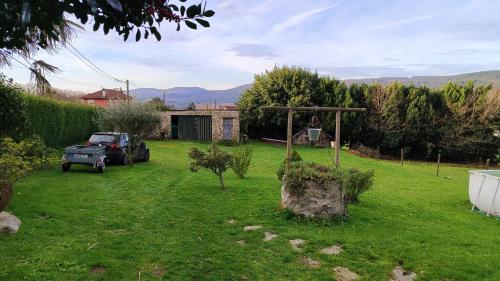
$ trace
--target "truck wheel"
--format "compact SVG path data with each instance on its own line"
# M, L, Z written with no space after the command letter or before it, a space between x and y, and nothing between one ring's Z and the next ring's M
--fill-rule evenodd
M66 172L70 170L71 165L69 164L62 164L61 167L63 172Z

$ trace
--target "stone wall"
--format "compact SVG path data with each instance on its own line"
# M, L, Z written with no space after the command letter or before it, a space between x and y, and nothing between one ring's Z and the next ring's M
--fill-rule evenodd
M235 141L239 141L240 135L240 122L239 111L215 110L184 110L182 111L167 111L162 113L162 124L160 132L165 134L167 138L171 138L172 134L171 127L171 117L176 115L177 116L212 116L212 141L223 141L223 119L233 119L232 140Z
M327 218L347 216L348 212L347 205L344 198L344 194L341 185L334 181L328 181L321 183L309 180L305 182L304 190L304 194L297 194L287 186L286 177L285 175L283 182L281 193L281 206L293 212L293 213L303 215L307 217Z

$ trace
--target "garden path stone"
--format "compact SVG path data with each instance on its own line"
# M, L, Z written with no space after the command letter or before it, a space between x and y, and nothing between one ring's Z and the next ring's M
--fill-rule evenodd
M348 268L342 267L336 267L333 269L336 280L341 281L353 281L358 279L359 277L359 275L354 272L350 271Z
M397 266L392 272L392 276L390 280L391 281L412 281L417 277L416 273L406 270L399 266Z
M328 247L322 249L320 252L327 255L337 255L341 253L343 251L341 247L337 245L332 246Z
M227 223L232 224L236 223L236 220L232 219L231 219L227 221Z
M265 232L264 235L265 233L265 239L264 237L263 241L270 241L278 237L279 236L270 232Z
M300 239L292 239L294 240L289 240L289 242L293 249L297 251L301 251L303 249L299 248L304 244L306 243L306 240Z
M244 231L253 231L259 229L263 228L262 227L261 225L248 225L250 226L245 226L244 229Z
M299 262L310 268L319 268L321 266L321 262L310 258L308 257L301 256L300 258L299 256Z
M244 244L245 246L246 241L244 240L239 240L235 242L238 243L238 244L243 246Z
M1 212L0 215L0 234L5 234L7 235L16 233L19 229L21 222L17 217L9 213L5 212Z

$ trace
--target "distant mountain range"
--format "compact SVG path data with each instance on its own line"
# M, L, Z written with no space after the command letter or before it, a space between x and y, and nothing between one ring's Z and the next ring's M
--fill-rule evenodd
M233 103L237 102L242 93L253 84L246 84L237 87L225 90L209 90L198 87L178 87L166 89L146 88L140 88L131 90L132 94L139 100L144 101L150 100L157 97L162 99L165 92L166 104L174 106L179 109L185 108L192 102L196 104L211 103L217 102L218 104L225 103ZM493 84L494 87L500 88L500 70L494 70L490 71L486 71L444 76L426 76L404 77L387 77L359 79L349 79L345 80L347 84L358 83L365 83L370 84L374 83L387 84L397 81L407 84L413 84L419 86L425 85L432 88L438 88L450 81L458 83L465 83L468 81L473 81L478 84Z
M355 79L347 79L346 83L350 84L355 83L364 83L368 84L379 83L385 85L398 81L407 84L413 84L417 86L427 86L431 88L439 88L450 81L463 84L469 81L473 81L478 84L486 85L491 83L495 87L500 87L500 70L494 70L490 71L485 71L461 74L444 76L425 76L403 77L385 77L377 78Z
M187 107L192 102L196 104L211 103L217 102L218 104L227 103L235 103L239 98L243 92L251 86L251 83L226 90L209 90L198 87L176 87L167 89L145 88L140 88L131 90L132 95L139 100L144 101L150 100L156 97L163 99L165 93L166 104L175 106L175 108L181 109Z

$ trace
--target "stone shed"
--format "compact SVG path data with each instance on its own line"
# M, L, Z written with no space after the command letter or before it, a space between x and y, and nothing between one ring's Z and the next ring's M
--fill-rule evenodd
M239 141L240 133L240 122L239 111L227 110L186 110L174 111L176 110L163 112L161 134L165 137L169 139L196 140L209 141L222 141L224 140Z

